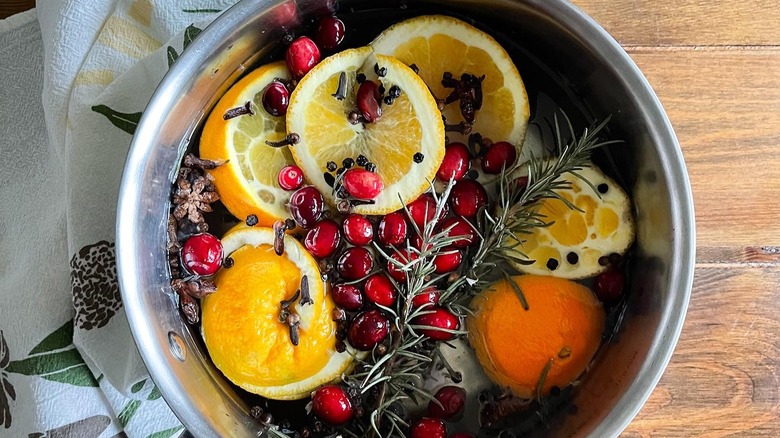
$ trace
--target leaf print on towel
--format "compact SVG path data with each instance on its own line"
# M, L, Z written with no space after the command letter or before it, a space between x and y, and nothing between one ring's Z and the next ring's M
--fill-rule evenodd
M27 438L69 438L73 437L86 438L96 438L102 434L111 422L110 417L103 415L95 415L69 424L48 430L43 433L30 433Z
M169 438L175 435L180 432L185 428L182 426L178 426L172 428L153 433L147 436L146 438Z
M71 260L71 282L74 304L76 312L75 323L78 328L89 330L105 326L122 305L117 279L114 243L106 241L102 241L83 247Z
M11 427L12 418L10 408L10 403L9 399L12 401L16 399L16 394L13 385L7 380L8 374L6 370L10 362L10 355L3 332L0 329L0 425L7 429Z
M96 112L103 115L115 126L121 129L131 135L134 135L137 126L143 112L129 113L123 113L115 110L105 105L96 105L91 107L92 111Z
M183 43L183 51L187 49L187 48L192 42L203 30L193 25L195 24L191 24L184 30ZM170 68L179 56L178 52L171 46L167 46L167 53L168 67Z
M51 381L84 387L97 387L98 383L78 352L72 344L73 328L73 320L70 320L45 338L31 350L28 358L12 361L6 361L6 365L2 367L4 373L12 373L39 377Z

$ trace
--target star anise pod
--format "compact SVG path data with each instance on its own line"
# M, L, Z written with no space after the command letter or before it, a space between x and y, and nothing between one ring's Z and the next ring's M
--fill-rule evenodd
M219 200L218 194L214 191L209 189L213 188L213 177L208 174L195 177L193 182L188 181L190 179L178 178L173 198L174 207L173 214L178 221L184 219L185 217L195 224L204 223L203 212L211 212L212 208L210 204Z

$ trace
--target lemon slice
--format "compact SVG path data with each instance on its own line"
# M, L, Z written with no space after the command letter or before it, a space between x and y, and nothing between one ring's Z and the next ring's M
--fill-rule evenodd
M619 185L595 166L592 165L577 172L594 186L596 190L579 178L567 173L561 179L571 182L571 189L556 192L581 210L571 209L559 199L549 199L542 202L538 211L546 217L545 221L554 223L548 227L536 227L531 234L521 236L525 241L520 249L534 262L529 265L517 264L518 270L531 274L549 275L570 279L581 279L596 275L607 268L599 263L599 258L614 253L624 254L633 241L635 233L629 198Z
M311 183L333 203L332 188L327 184L324 175L328 161L340 163L347 157L355 159L361 154L375 164L385 189L374 199L375 203L355 206L354 212L361 214L386 214L402 207L401 198L409 203L429 188L429 180L433 181L444 154L444 128L440 113L425 84L409 67L393 58L381 55L373 56L371 48L364 47L343 51L324 60L309 72L300 82L292 94L287 114L287 132L299 134L301 140L290 149L296 162ZM391 105L383 104L381 117L376 122L351 124L348 118L350 112L357 110L356 95L359 86L356 79L357 73L364 73L369 80L379 80L386 91L397 85L402 92ZM344 96L341 100L333 96L338 89L342 72L345 80ZM374 72L376 65L386 70L386 76L378 78ZM422 162L416 163L413 158L416 153L424 154Z
M230 88L213 109L204 126L199 148L201 158L213 160L228 160L226 164L210 171L214 178L214 183L222 202L233 215L242 220L252 213L258 216L260 226L270 226L277 220L289 216L285 206L291 195L278 185L278 173L284 166L294 163L287 147L275 148L267 145L264 141L279 141L286 136L285 118L272 116L262 106L263 90L276 78L288 79L289 74L284 62L276 62L259 67ZM242 106L249 101L254 114L239 116L224 121L223 115L230 109Z
M443 73L450 72L456 80L464 73L486 77L482 83L483 105L477 112L472 131L495 141L508 141L521 151L530 113L528 99L522 79L516 67L507 53L491 36L460 20L443 15L431 15L412 18L392 26L380 34L371 44L376 52L395 57L407 65L416 65L422 78L436 96L444 100L454 89L442 86ZM443 112L448 124L458 123L464 119L456 102L447 105ZM466 136L451 132L447 134L452 141L466 142Z
M312 390L321 385L337 379L353 365L352 352L336 353L336 323L331 319L334 305L320 276L316 261L296 239L285 236L285 253L278 257L273 248L274 234L271 228L241 227L229 231L222 240L225 255L234 260L232 268L219 270L213 279L218 289L202 301L202 333L208 351L214 363L226 377L241 388L264 397L280 400L289 400L307 397ZM301 287L301 280L304 275L308 278L309 292L314 304L302 305L299 299L289 308L300 317L298 346L292 345L289 325L279 321L280 302L292 298Z

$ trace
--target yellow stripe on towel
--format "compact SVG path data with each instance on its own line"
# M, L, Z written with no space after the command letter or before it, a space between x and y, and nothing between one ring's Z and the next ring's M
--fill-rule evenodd
M104 69L98 69L96 70L88 70L79 72L75 80L75 86L86 85L107 85L114 81L114 73L112 70Z
M98 39L99 42L109 47L134 58L141 58L149 54L160 47L161 43L139 28L129 20L113 16L107 21Z
M128 11L129 16L135 20L140 24L148 28L151 24L152 11L153 7L151 0L134 0L131 5Z

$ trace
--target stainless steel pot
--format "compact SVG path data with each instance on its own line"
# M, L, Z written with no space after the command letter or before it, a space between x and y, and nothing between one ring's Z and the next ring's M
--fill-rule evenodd
M666 114L644 77L624 51L598 24L567 2L560 0L434 0L404 4L395 0L345 1L341 9L360 6L442 9L476 19L503 33L506 41L513 42L549 69L548 73L579 97L578 110L598 118L612 113L612 136L627 140L608 160L632 194L638 226L637 256L631 260L630 302L618 337L603 350L575 395L576 414L561 414L544 433L555 436L617 436L635 416L659 380L669 360L681 330L691 290L695 250L694 219L690 187L680 148ZM195 436L255 436L258 428L241 399L209 361L197 334L183 322L169 284L165 245L169 190L179 162L195 129L219 97L248 68L274 48L282 36L282 27L292 28L325 2L318 0L244 0L221 15L194 42L170 69L143 114L128 157L119 198L117 229L117 256L122 297L132 331L151 376L178 417Z

